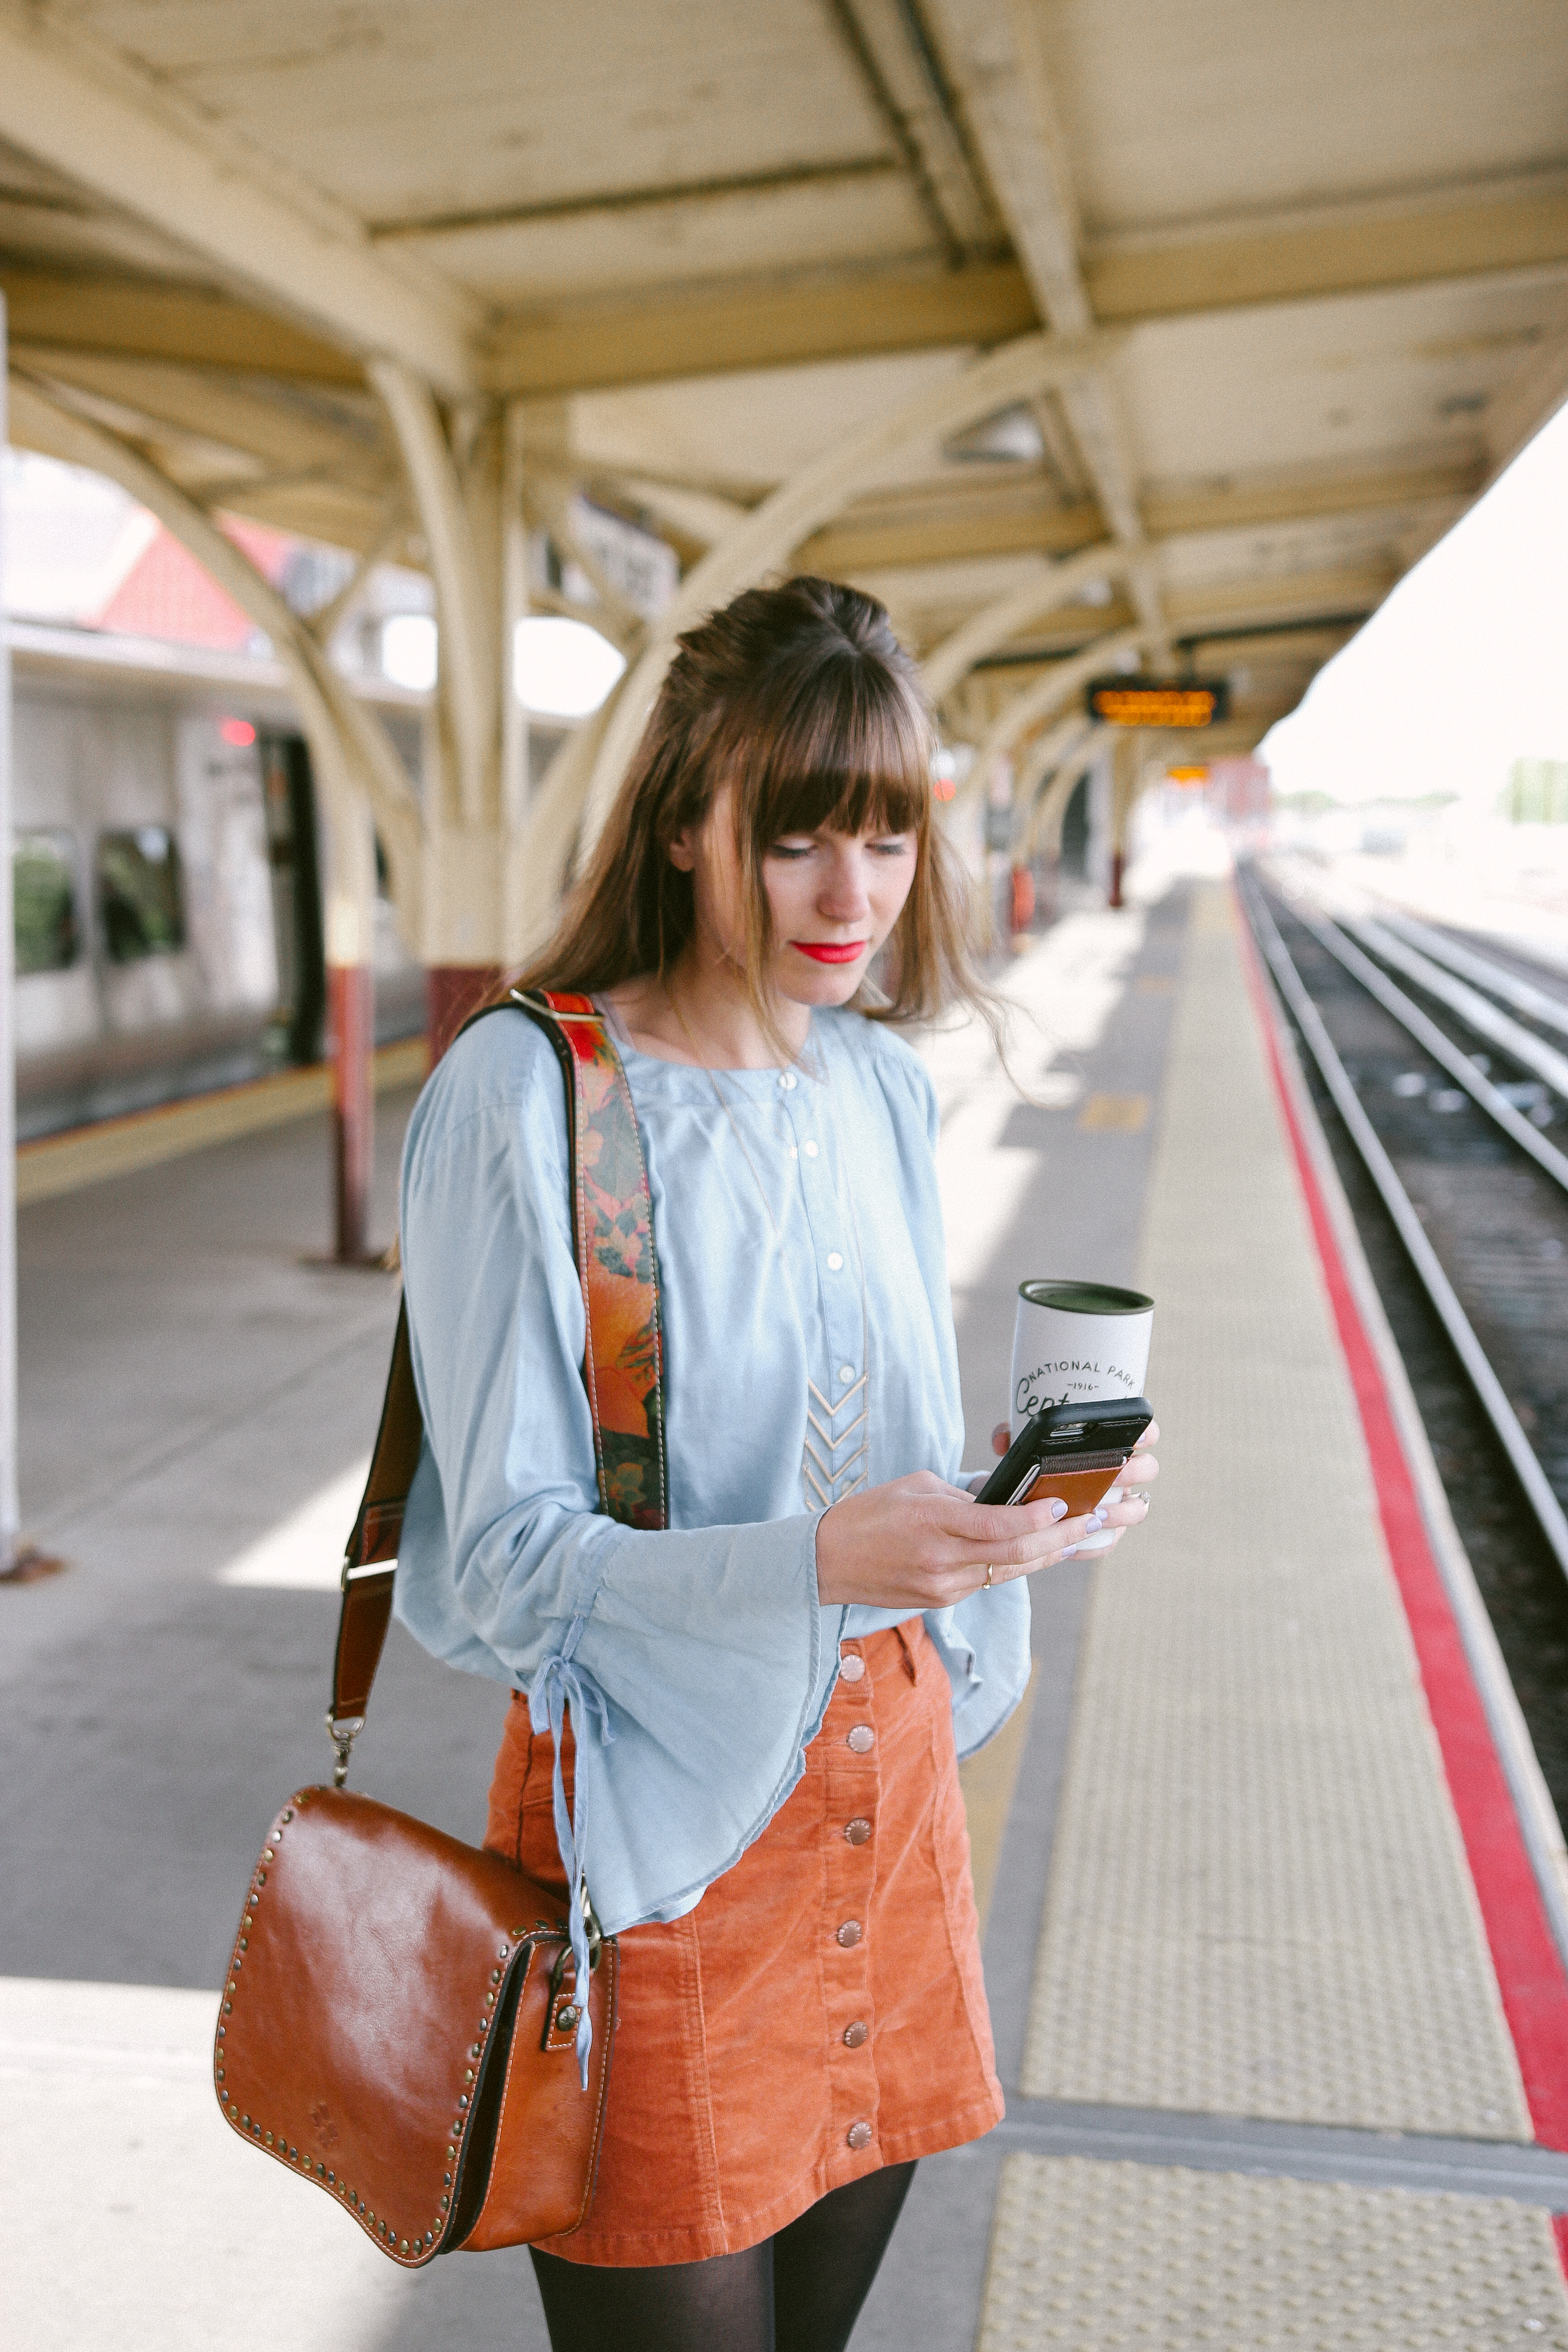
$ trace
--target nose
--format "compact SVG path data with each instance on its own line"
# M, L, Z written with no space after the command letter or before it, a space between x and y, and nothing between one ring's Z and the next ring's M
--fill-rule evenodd
M833 842L833 856L819 893L817 908L824 919L840 923L855 921L869 914L870 901L858 843Z

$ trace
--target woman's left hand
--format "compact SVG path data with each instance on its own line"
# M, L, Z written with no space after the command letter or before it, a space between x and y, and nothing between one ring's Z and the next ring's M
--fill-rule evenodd
M1119 1481L1121 1499L1113 1504L1101 1505L1105 1525L1117 1542L1128 1529L1138 1525L1147 1517L1150 1507L1147 1491L1157 1480L1160 1467L1152 1451L1160 1436L1159 1423L1152 1421L1142 1433ZM1012 1440L1008 1423L998 1423L993 1433L993 1447L999 1457L1005 1454ZM978 1493L986 1481L979 1475L970 1480L971 1492ZM1095 1548L1102 1553L1114 1546L1103 1545Z

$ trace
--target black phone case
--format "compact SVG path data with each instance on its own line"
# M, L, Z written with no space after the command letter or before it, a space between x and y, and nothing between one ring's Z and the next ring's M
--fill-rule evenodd
M1006 1504L1017 1499L1045 1499L1052 1491L1050 1478L1055 1476L1077 1488L1081 1481L1103 1470L1108 1473L1100 1495L1117 1483L1114 1473L1122 1466L1154 1414L1148 1400L1140 1398L1047 1406L1035 1415L1010 1448L976 1499L984 1504ZM1041 1473L1020 1496L1030 1470L1044 1465ZM1063 1497L1084 1508L1092 1507L1076 1492Z

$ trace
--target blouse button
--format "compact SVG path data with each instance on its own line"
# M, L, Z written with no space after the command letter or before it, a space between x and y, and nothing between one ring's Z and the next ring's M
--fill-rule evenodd
M795 1074L792 1072L786 1072L781 1076L779 1082L781 1087L786 1090L792 1090L796 1087L797 1081Z
M815 1141L807 1140L804 1147L806 1158L815 1159L818 1154L818 1147Z
M842 2039L847 2047L853 2049L861 2047L868 2039L869 2028L863 2021L854 2021L846 2028Z
M869 1821L862 1817L857 1817L847 1824L844 1832L845 1839L854 1846L858 1846L868 1841L872 1833L872 1826Z
M854 1368L850 1365L847 1364L839 1367L838 1377L841 1382L849 1383L855 1379Z
M841 1270L844 1261L841 1254L836 1252L828 1253L826 1263L830 1270Z
M837 1932L836 1941L846 1949L856 1946L861 1938L863 1930L860 1922L850 1920L844 1923Z
M849 2128L847 2134L847 2143L850 2148L858 2151L869 2146L874 2136L871 2125L865 2121L857 2121Z
M875 1731L869 1725L856 1725L847 1736L847 1744L856 1754L865 1754L872 1748L875 1743Z
M862 1678L866 1670L864 1658L855 1653L842 1655L839 1661L839 1674L844 1680L853 1683Z

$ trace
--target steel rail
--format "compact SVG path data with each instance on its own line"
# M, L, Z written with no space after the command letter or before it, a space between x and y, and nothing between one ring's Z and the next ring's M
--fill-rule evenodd
M1308 1087L1298 1038L1289 1024L1282 1004L1274 1009L1283 1076L1309 1155L1315 1166L1325 1209L1336 1230L1342 1264L1382 1373L1388 1402L1401 1438L1429 1541L1507 1781L1554 1941L1568 1968L1568 1846L1517 1693L1437 1467L1424 1419L1368 1259L1318 1108Z
M1469 1379L1563 1573L1568 1579L1568 1520L1426 1233L1401 1181L1362 1103L1256 884L1245 875L1240 877L1244 902L1260 949L1319 1067L1327 1088L1380 1194L1413 1264Z
M1568 1192L1568 1158L1552 1145L1500 1093L1442 1030L1325 916L1301 906L1292 905L1292 915L1477 1102L1483 1110L1559 1185Z
M1568 1001L1556 997L1401 911L1383 907L1377 919L1435 961L1536 1021L1568 1035Z
M1568 1100L1568 1057L1512 1019L1466 982L1450 974L1375 919L1347 916L1347 926L1363 944L1455 1013L1477 1034L1495 1044Z

